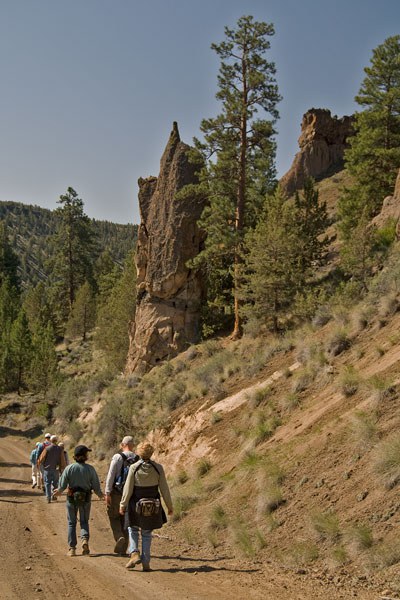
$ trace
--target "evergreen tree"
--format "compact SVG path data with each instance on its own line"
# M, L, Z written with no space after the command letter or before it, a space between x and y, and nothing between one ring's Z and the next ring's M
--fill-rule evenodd
M265 323L275 331L278 331L291 303L302 284L303 278L301 262L302 258L301 245L301 232L299 231L297 214L290 203L286 201L279 187L273 195L268 196L265 205L265 211L255 230L248 233L246 237L246 250L243 278L242 295L244 301L243 314L250 320L256 321L257 325Z
M13 389L20 393L21 388L26 388L27 386L32 356L32 342L27 315L22 307L17 317L12 324L10 335L10 353L11 367L10 382Z
M302 194L296 192L294 204L295 208L296 217L298 221L298 232L300 245L297 250L300 254L300 266L304 283L310 275L313 269L317 266L321 264L328 242L325 232L328 222L326 203L319 201L319 192L315 189L314 180L309 177L305 182Z
M42 393L45 397L48 391L58 380L58 366L57 355L55 349L55 337L53 328L51 322L45 326L37 325L33 333L32 340L32 351L33 356L30 367L29 380L29 385L31 389L37 393Z
M12 248L8 238L7 228L4 222L0 221L0 284L7 278L11 286L18 290L20 285L18 273L19 260L17 255Z
M71 338L77 336L82 336L82 340L84 341L88 332L92 330L95 324L96 318L96 303L92 287L91 287L87 281L78 290L66 327L66 335Z
M378 212L385 196L392 194L400 163L400 36L396 35L388 38L374 50L370 66L365 69L366 76L355 99L364 110L355 115L355 134L350 140L350 147L345 155L346 167L354 179L354 184L345 191L339 203L342 236L346 242L352 235L352 229L357 224L359 216L366 206L368 218Z
M360 284L366 292L368 288L368 280L371 276L374 263L374 259L373 252L376 241L376 229L371 225L369 211L367 206L365 206L360 216L357 224L353 227L351 236L343 246L341 250L342 267L344 271Z
M38 324L40 326L45 326L49 321L54 322L54 317L52 313L48 297L48 291L44 283L40 282L34 287L28 289L24 297L23 306L29 322L29 326L32 332Z
M236 29L225 28L225 40L219 44L213 44L212 48L221 60L218 81L219 88L216 97L222 104L222 111L217 117L203 120L201 126L204 142L196 141L197 148L202 153L206 166L201 175L201 190L208 195L209 203L202 216L200 224L207 232L205 249L193 263L213 271L214 283L228 280L230 290L220 289L218 294L220 298L233 290L234 338L241 334L238 291L240 274L241 248L246 230L256 224L266 192L270 190L275 177L274 160L275 156L274 125L278 116L276 106L280 98L275 79L275 65L264 57L270 46L269 37L274 34L273 24L254 21L252 16L243 16L238 20ZM268 113L269 119L257 118L260 111ZM224 271L225 277L217 277L218 271Z
M12 338L11 333L13 324L18 315L20 308L20 299L17 290L11 286L8 277L0 282L0 391L4 392L12 390L15 383L13 365Z
M105 352L109 366L117 370L122 370L124 367L129 346L129 327L134 318L136 299L136 270L133 253L131 253L125 262L123 272L105 301L100 307L98 311L96 337L96 346Z
M60 197L59 203L62 206L55 211L60 216L60 223L58 231L55 237L56 252L51 264L52 300L54 308L58 310L58 317L61 324L65 322L72 308L78 288L87 280L94 288L93 267L96 258L97 250L92 223L83 210L83 202L73 188L69 187L66 194Z

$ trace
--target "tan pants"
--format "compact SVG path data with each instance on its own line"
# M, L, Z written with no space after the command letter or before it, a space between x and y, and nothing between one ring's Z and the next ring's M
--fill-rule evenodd
M42 478L42 474L40 468L36 465L32 465L32 487L38 486L36 487L41 488L43 484Z

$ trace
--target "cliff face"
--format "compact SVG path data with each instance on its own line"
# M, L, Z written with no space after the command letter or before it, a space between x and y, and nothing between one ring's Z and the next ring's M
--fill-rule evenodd
M341 118L333 117L328 109L310 109L303 117L301 128L301 134L298 141L300 150L296 155L290 169L282 178L280 183L285 195L289 196L303 187L305 180L309 177L319 179L343 168L343 161L344 151L347 146L347 139L353 132L352 126L353 117L345 116Z
M205 204L196 197L184 200L176 200L176 193L185 186L197 181L194 170L188 159L189 146L180 141L177 124L175 122L169 140L161 160L159 176L139 180L139 200L141 219L138 235L137 258L136 257L138 295L135 320L130 333L130 345L126 369L127 373L147 371L161 361L174 356L186 348L188 344L198 341L199 333L199 313L203 292L202 278L186 266L187 262L198 254L204 237L197 224Z

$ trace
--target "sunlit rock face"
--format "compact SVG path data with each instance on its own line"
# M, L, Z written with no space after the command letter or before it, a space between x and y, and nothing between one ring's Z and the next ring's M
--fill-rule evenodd
M339 118L331 115L330 111L326 109L311 109L304 114L301 126L301 134L298 141L300 150L296 155L289 171L282 177L280 184L286 196L290 196L296 191L302 189L307 178L312 177L317 180L329 175L343 168L344 151L347 147L347 140L353 133L353 117L346 116Z
M180 140L178 127L175 123L161 160L159 176L139 180L139 200L141 220L139 229L136 260L137 272L137 303L135 319L130 332L130 345L126 369L127 373L144 373L157 364L174 356L199 339L199 316L203 293L203 282L200 273L194 271L187 266L188 261L196 256L201 249L204 235L196 224L204 208L204 201L195 196L177 199L176 195L184 186L197 182L195 168L189 161L190 147Z

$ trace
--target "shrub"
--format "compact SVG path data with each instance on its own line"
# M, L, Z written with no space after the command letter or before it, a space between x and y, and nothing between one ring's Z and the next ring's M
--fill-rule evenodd
M374 542L373 534L371 529L368 525L362 524L355 524L349 528L346 532L345 536L346 544L352 554L357 554L371 548Z
M196 473L198 477L202 477L206 475L210 470L212 466L209 460L205 458L199 460L196 466Z
M357 391L359 387L361 379L360 375L358 373L352 365L345 367L339 379L341 392L347 397L354 395Z
M311 515L311 523L313 528L320 538L330 540L332 541L338 538L340 535L339 519L335 513L330 511L324 512L316 512Z
M173 521L177 521L181 519L186 515L189 510L198 500L198 496L178 496L174 498L174 508Z
M376 443L378 435L377 426L377 418L375 413L368 413L364 411L356 411L352 417L351 428L351 433L357 453L362 453L368 450Z
M230 528L233 540L233 544L238 548L241 553L248 557L252 557L255 555L256 551L249 532L249 527L240 521L232 522Z
M317 545L309 540L302 540L300 541L295 541L291 544L290 549L285 556L289 563L297 567L306 565L316 560L319 555L319 551Z
M182 485L188 481L189 479L189 477L186 471L184 470L180 470L177 475L177 479L178 483Z
M391 489L399 483L400 479L400 434L396 432L380 443L376 449L373 461L374 470L383 480L384 484L387 489Z
M378 402L391 398L395 393L395 387L393 383L392 379L379 375L374 375L368 380L367 385L371 390L373 399Z
M223 418L222 413L217 411L211 413L211 417L210 419L212 424L214 425L220 422Z
M210 525L211 529L216 530L220 530L226 528L228 524L228 518L225 511L222 506L218 505L212 509L210 520Z
M351 346L351 342L348 336L346 329L340 328L335 331L332 336L327 343L326 349L329 355L333 357L338 355L347 350Z

